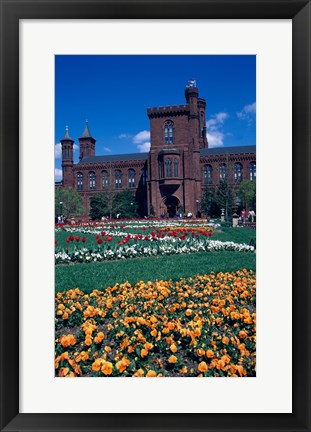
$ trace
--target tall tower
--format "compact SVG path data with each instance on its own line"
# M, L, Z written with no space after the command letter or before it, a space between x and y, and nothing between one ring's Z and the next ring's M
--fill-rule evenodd
M73 174L73 148L74 140L69 136L68 126L66 126L66 130L64 138L60 140L62 148L62 161L63 183L63 187L70 188L74 187Z
M80 149L80 153L79 158L80 162L85 157L95 156L95 146L96 140L92 137L90 132L89 129L88 122L86 119L86 123L85 128L80 138L79 137Z

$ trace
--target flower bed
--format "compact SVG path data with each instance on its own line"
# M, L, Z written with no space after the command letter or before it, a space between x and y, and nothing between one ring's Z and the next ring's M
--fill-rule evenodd
M189 238L185 239L167 237L153 243L146 244L147 239L127 246L123 241L114 246L110 246L110 241L103 242L102 239L95 248L89 249L85 247L80 247L75 244L69 249L56 249L55 254L55 263L58 264L105 261L105 260L124 259L139 257L143 257L164 255L187 254L200 252L221 251L225 250L228 251L247 252L254 253L255 249L253 246L231 242L224 242L205 239Z
M75 289L56 295L55 307L56 321L55 366L57 376L91 376L156 377L166 376L233 377L256 376L256 320L255 305L256 277L252 271L243 270L235 273L224 273L204 275L176 281L139 282L132 287L129 283L117 284L103 292L96 290L89 295Z

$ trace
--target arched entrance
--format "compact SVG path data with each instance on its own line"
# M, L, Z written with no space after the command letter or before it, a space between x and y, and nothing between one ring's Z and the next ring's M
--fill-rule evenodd
M165 197L164 201L165 207L166 205L167 212L169 215L169 217L173 217L175 216L179 206L180 206L180 203L177 197L170 195L172 196L169 196Z

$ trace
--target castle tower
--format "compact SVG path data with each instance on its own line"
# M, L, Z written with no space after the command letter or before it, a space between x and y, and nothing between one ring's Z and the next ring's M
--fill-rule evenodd
M86 119L86 123L85 128L80 138L79 137L80 151L79 160L81 161L82 159L86 157L95 156L95 145L96 141L91 135L91 134L89 130L88 122Z
M73 174L73 148L74 140L69 136L68 126L66 126L66 130L64 138L60 140L62 149L62 161L63 183L63 187L70 188L74 187Z
M194 81L189 81L185 90L186 104L162 107L148 108L147 112L150 122L151 144L149 158L149 184L148 205L153 205L157 217L162 213L168 213L171 217L182 208L186 212L191 212L195 214L198 206L197 204L201 197L200 147L207 147L205 120L205 100L199 98L199 91Z

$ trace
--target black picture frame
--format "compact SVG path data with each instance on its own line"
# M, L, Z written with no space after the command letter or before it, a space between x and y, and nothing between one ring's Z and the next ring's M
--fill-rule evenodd
M0 112L1 116L0 145L0 230L1 326L1 352L0 389L1 393L0 420L1 431L150 431L236 431L240 430L259 431L311 431L310 368L310 244L310 141L311 113L310 109L311 11L310 1L290 0L217 0L155 1L53 0L0 0L1 26L1 65ZM19 264L16 256L19 239L19 25L19 19L95 19L130 18L142 19L155 18L170 19L174 18L227 19L291 19L293 34L293 218L293 351L293 414L91 414L19 414ZM281 357L291 355L286 348L279 346Z

